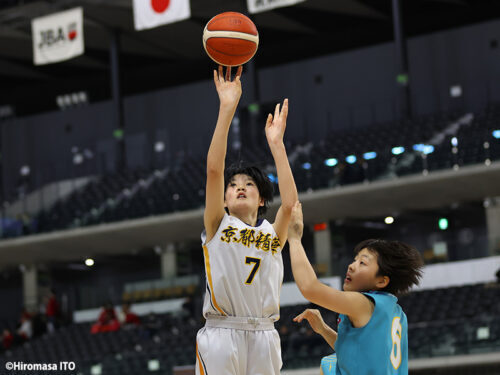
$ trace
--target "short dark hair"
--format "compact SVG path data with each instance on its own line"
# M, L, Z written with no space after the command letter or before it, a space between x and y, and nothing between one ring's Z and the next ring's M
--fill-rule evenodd
M224 177L224 194L225 194L227 187L231 180L235 175L242 174L249 176L255 181L260 197L264 199L264 206L259 206L258 211L258 216L260 217L266 213L270 203L273 199L273 194L274 190L273 185L269 178L264 173L260 168L254 165L245 165L240 162L240 163L232 165L225 170Z
M357 255L361 250L365 248L377 254L377 261L379 269L377 276L388 276L390 279L389 284L382 290L393 294L397 296L407 293L413 285L418 285L423 273L422 269L423 265L423 260L418 250L409 245L399 241L392 241L376 239L368 239L358 244L353 252Z

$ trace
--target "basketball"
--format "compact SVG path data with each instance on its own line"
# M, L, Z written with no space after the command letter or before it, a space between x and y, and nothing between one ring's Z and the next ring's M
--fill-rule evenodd
M254 23L246 16L237 12L224 12L213 17L207 24L204 29L203 36L203 45L209 57L218 64L226 66L238 66L244 64L250 60L256 52L259 41L258 31Z

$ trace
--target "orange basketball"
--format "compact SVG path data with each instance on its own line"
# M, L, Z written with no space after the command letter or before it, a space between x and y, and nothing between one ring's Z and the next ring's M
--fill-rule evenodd
M254 23L246 16L237 12L224 12L213 17L206 25L203 34L203 44L206 51L210 58L218 64L226 66L239 66L249 61L255 55L259 41L258 31Z

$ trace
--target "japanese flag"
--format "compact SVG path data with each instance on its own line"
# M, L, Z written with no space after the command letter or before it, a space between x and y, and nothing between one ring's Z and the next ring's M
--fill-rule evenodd
M190 18L190 4L189 0L133 0L135 30L140 30L153 28L162 25L176 22Z

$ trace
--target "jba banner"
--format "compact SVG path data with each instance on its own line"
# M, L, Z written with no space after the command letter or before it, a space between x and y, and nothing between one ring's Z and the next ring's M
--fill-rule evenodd
M41 65L63 61L84 54L83 22L83 9L80 7L34 19L32 21L32 28L34 59L34 65Z
M257 13L269 10L275 8L288 6L296 4L306 0L247 0L248 9L250 13Z

